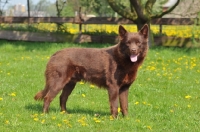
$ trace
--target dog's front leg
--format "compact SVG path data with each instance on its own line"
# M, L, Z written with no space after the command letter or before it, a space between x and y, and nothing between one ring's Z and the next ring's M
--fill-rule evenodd
M118 114L118 102L119 92L119 88L117 87L110 87L108 90L109 100L110 106L110 110L113 117L116 118Z
M128 86L124 86L120 88L119 93L120 106L122 114L124 115L122 116L126 116L128 113L128 94L129 86L131 85L126 85Z

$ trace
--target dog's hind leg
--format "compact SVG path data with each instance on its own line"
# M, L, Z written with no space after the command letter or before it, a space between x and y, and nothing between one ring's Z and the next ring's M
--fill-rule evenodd
M68 99L69 96L73 90L76 84L76 82L72 82L72 81L68 83L67 83L62 91L62 94L60 96L60 103L61 111L66 111L66 103Z
M44 98L43 112L45 113L48 112L49 106L51 102L60 91L64 88L65 84L65 83L62 78L59 78L55 79L51 82L50 83L48 86L50 87L48 88L49 90Z

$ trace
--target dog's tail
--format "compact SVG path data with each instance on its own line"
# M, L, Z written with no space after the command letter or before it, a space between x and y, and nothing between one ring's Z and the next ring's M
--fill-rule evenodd
M47 86L45 86L45 89L40 91L35 95L34 99L37 100L43 100L46 95L48 92L49 91Z

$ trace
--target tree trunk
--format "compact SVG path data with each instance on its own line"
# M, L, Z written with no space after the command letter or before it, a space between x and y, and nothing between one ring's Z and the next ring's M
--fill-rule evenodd
M148 34L149 38L148 43L149 47L153 45L154 45L154 41L153 32L152 32L150 27L151 25L150 26L150 21L148 22L144 22L138 21L140 22L134 22L137 24L137 28L138 32L145 24L148 24L149 30L149 34L148 32L149 36Z

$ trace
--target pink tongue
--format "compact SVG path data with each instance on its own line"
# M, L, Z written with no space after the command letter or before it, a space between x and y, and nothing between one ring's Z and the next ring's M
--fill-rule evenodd
M130 58L132 62L136 62L137 60L137 55L131 55Z

